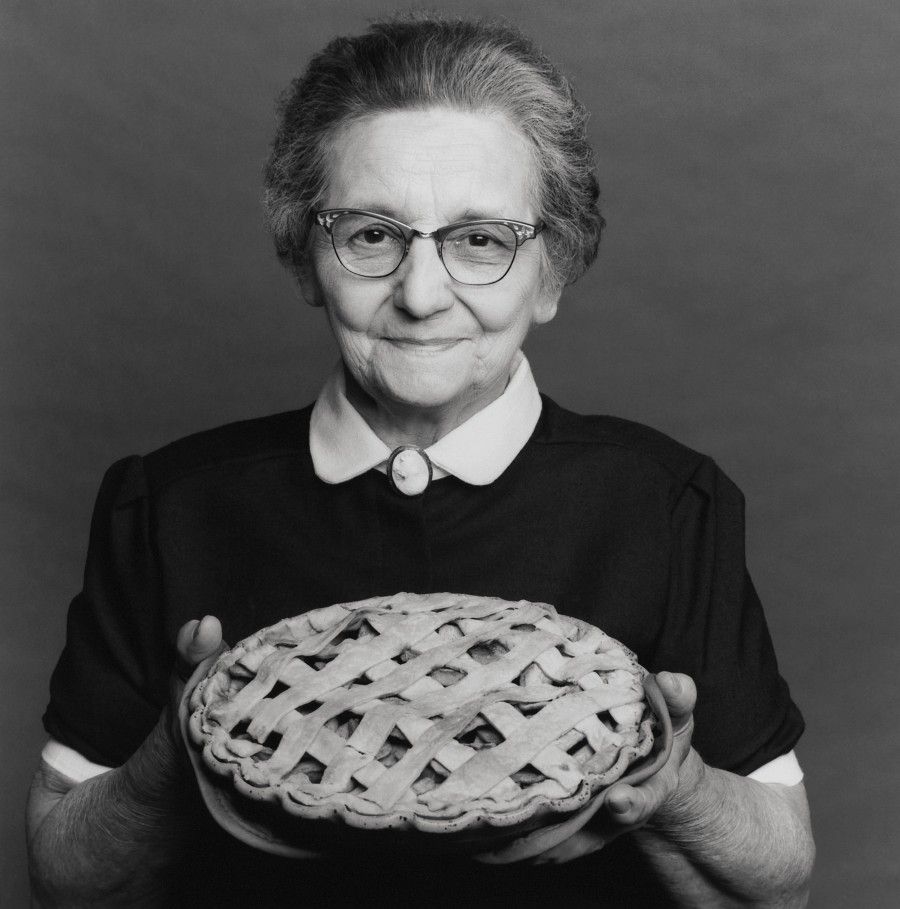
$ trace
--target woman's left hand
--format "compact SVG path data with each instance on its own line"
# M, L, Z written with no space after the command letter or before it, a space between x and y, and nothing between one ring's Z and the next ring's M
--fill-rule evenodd
M692 750L693 712L696 700L696 686L689 676L679 673L662 672L655 676L667 705L673 727L673 747L669 759L652 777L637 785L615 783L606 791L603 803L597 812L587 816L582 827L562 842L545 849L539 831L493 854L481 856L481 860L491 863L505 863L530 859L536 863L558 863L573 860L597 851L622 834L645 825L677 791L680 796L691 791L702 779L704 765L698 754Z

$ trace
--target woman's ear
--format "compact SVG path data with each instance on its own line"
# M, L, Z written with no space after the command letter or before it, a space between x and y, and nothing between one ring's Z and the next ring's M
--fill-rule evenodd
M561 290L546 288L540 294L535 303L533 318L533 325L546 324L552 320L556 314L561 296Z
M311 263L307 261L302 264L298 264L294 265L293 269L302 297L307 304L314 307L320 307L324 305L320 288L317 277Z

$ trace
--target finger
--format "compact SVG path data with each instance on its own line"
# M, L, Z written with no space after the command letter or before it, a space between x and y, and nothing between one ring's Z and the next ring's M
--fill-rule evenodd
M540 864L551 863L555 864L564 863L593 853L603 848L609 840L599 834L589 830L582 830L558 845L535 857L534 864Z
M215 653L222 647L222 629L221 624L217 617L209 615L200 620L188 648L187 659L196 665Z
M624 827L629 827L639 823L645 806L642 793L634 787L624 784L616 784L607 793L605 806L608 814L616 823Z
M642 826L653 816L674 788L674 783L669 781L665 773L660 773L636 787L625 784L617 784L608 791L605 804L607 816L623 829L622 831Z
M662 672L656 676L659 687L663 694L672 721L673 731L676 735L684 730L689 726L696 703L697 692L695 684L690 676L682 673Z
M177 655L176 660L176 673L182 681L187 681L198 665L221 650L223 645L221 624L215 616L206 616L200 620L192 620L184 625L179 631L176 640Z

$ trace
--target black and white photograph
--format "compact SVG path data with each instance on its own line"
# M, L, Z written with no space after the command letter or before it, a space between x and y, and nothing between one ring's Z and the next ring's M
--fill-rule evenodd
M900 521L900 7L885 0L798 2L445 0L435 4L350 0L73 0L0 0L0 344L3 721L0 904L11 907L620 907L890 909L900 900L900 796L897 667Z

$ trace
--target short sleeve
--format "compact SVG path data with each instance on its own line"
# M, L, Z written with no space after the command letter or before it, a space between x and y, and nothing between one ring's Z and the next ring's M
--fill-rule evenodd
M150 505L140 457L133 457L113 464L103 479L93 514L83 588L69 606L65 646L51 678L49 704L43 718L45 729L54 739L78 751L90 761L116 767L128 759L153 728L166 701L168 677L173 657L171 646L166 643L158 595L160 584L150 536Z
M708 764L745 775L793 748L805 728L803 720L780 673L763 610L745 563L744 498L738 487L710 460L702 461L672 508L669 600L666 620L652 669L681 671L693 677L698 689L693 745Z

